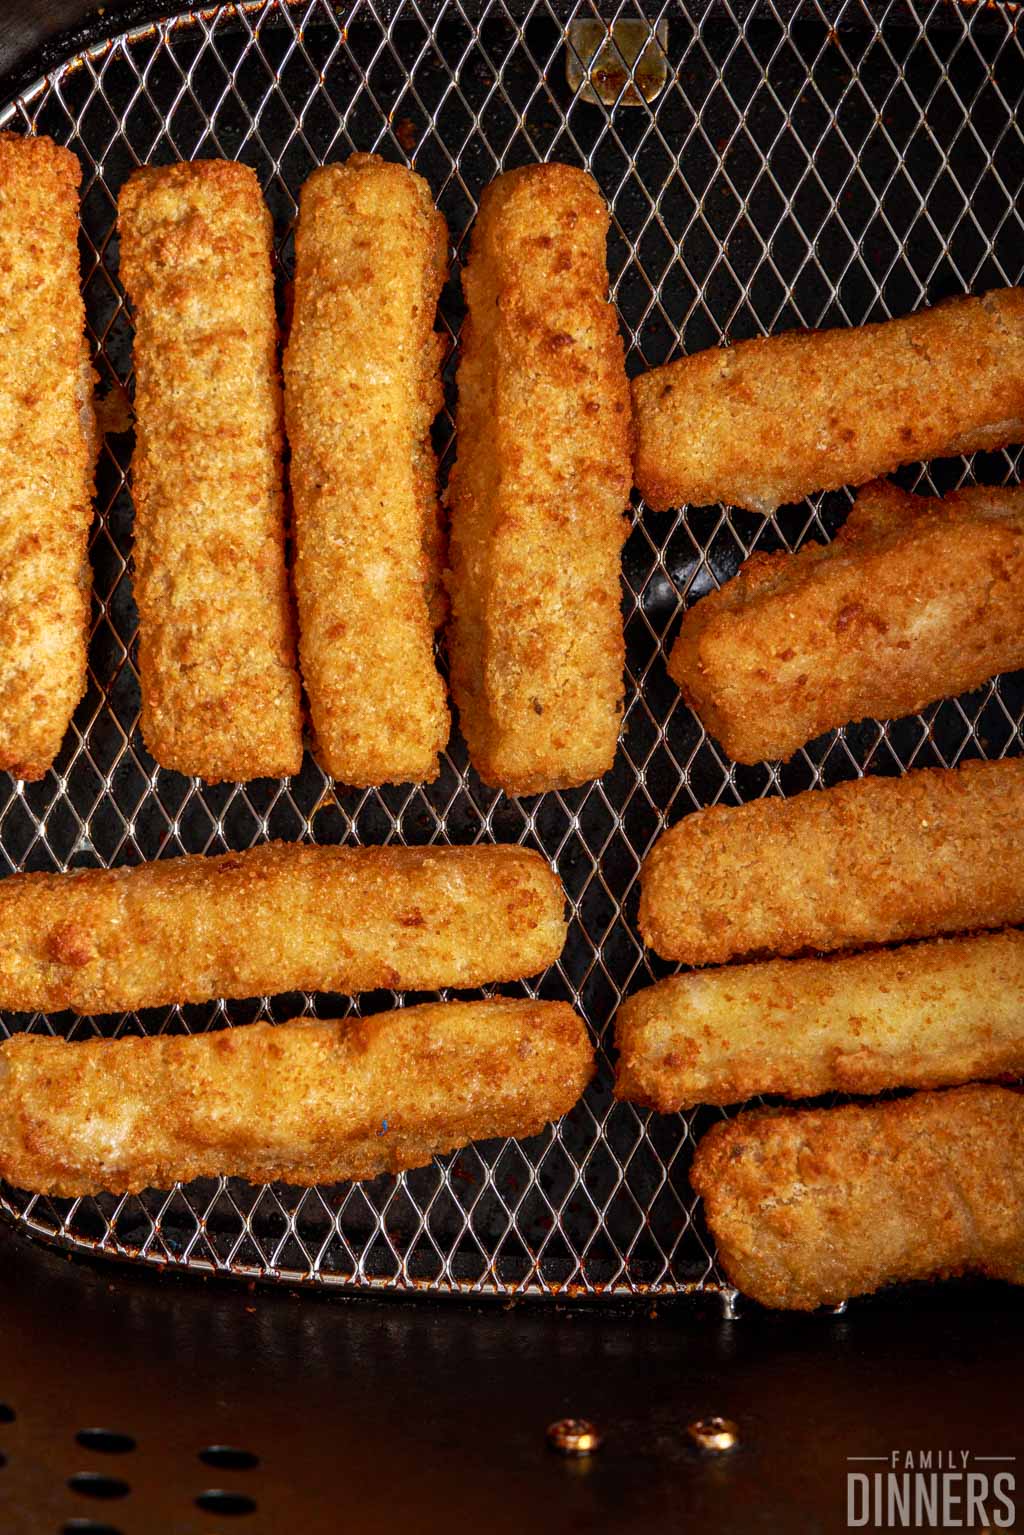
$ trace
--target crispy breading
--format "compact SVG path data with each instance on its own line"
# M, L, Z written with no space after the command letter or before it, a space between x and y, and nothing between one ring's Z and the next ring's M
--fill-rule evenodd
M1024 1097L1003 1087L970 1086L939 1093L920 1093L899 1101L819 1110L753 1111L716 1125L699 1141L690 1180L701 1196L726 1274L737 1288L767 1306L805 1311L879 1289L885 1283L975 1273L1024 1284Z
M427 1005L337 1023L296 1020L276 1027L265 1022L196 1036L128 1037L73 1043L47 1036L18 1034L0 1047L0 1175L22 1188L68 1196L166 1186L197 1177L225 1175L306 1185L364 1178L421 1166L437 1155L481 1138L530 1136L572 1109L593 1073L593 1055L585 1025L566 1003L500 999Z
M352 993L384 987L407 990L473 986L535 974L557 959L565 942L564 895L557 877L539 854L516 846L350 848L271 843L240 853L163 860L131 868L14 875L0 881L0 1008L101 1013L221 997L241 998L296 990Z
M732 1105L762 1092L807 1098L835 1090L865 1094L897 1087L933 1088L1024 1072L1024 932L1013 929L824 959L810 958L721 967L667 978L627 999L616 1016L616 1096L667 1112L702 1104Z
M458 377L458 456L449 491L451 513L452 689L472 761L483 781L515 795L578 785L601 775L613 765L621 717L624 656L619 565L631 479L632 434L629 393L615 311L607 301L607 209L591 176L565 165L548 164L514 170L493 181L482 197L463 281L468 311Z
M143 739L159 765L214 782L297 773L302 757L300 697L284 555L281 406L271 259L272 224L252 169L226 160L137 170L127 181L119 197L121 276L134 308L136 445L131 467L135 517L135 596L138 608Z
M862 484L905 463L999 447L1024 440L1024 288L1008 288L948 301L904 318L858 328L791 332L704 351L650 371L633 381L637 433L636 482L651 507L725 502L765 513L817 490Z
M755 554L720 591L709 594L687 612L667 666L687 702L732 759L744 763L787 757L808 740L851 719L898 717L916 712L935 700L972 689L996 673L1024 667L1024 488L972 488L939 500L912 496L882 482L862 492L844 529L830 545L811 544L796 554Z
M332 777L357 786L436 779L450 727L445 686L436 669L433 643L441 576L436 464L429 431L442 402L440 371L443 343L433 326L437 303L447 272L447 228L422 177L373 155L360 155L313 173L302 189L296 241L294 312L284 364L286 422L290 447L300 659L320 760Z
M0 133L0 267L4 296L0 358L0 768L28 781L42 778L51 766L85 687L91 580L87 546L92 510L95 425L92 398L94 379L85 338L78 255L78 188L82 171L75 155L46 138Z
M788 799L767 798L736 807L715 806L688 816L660 838L642 867L639 924L645 943L665 957L693 965L720 963L736 956L827 951L1024 922L1024 758L985 763L971 762L956 770L920 770L898 778L864 778L824 790L810 790Z

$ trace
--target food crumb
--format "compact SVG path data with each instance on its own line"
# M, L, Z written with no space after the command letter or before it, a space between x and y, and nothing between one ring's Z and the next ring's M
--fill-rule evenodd
M395 133L397 139L403 150L409 153L415 148L419 138L419 128L411 117L402 117L397 123Z

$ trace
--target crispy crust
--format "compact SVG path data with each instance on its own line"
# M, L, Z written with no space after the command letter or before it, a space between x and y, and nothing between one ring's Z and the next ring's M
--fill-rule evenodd
M275 1027L265 1022L205 1035L102 1039L77 1044L38 1035L18 1034L0 1048L0 1174L20 1187L68 1196L159 1187L201 1176L237 1175L258 1183L280 1180L303 1185L364 1178L424 1165L434 1156L481 1138L531 1135L573 1107L593 1073L593 1056L584 1024L565 1003L501 1000L427 1005L345 1022L295 1021Z
M685 617L667 666L689 705L734 760L745 763L789 757L804 742L851 719L897 717L914 713L936 699L973 689L994 674L1024 665L1024 488L964 489L941 500L916 497L881 482L860 494L845 528L830 545L812 544L796 554L754 554L735 579L697 603Z
M485 782L517 795L576 785L602 775L613 762L621 717L624 657L619 567L631 478L632 427L622 345L614 309L607 303L607 210L592 177L569 166L544 164L500 175L483 194L463 281L468 311L459 370L458 455L449 493L451 510L452 690L473 764Z
M183 857L129 868L11 876L0 882L0 1006L14 1010L110 1012L220 997L240 998L297 990L351 993L383 987L402 989L468 987L535 974L559 957L565 940L564 895L558 879L539 854L513 846L344 848L279 843L215 857Z
M80 166L76 156L47 139L0 133L0 269L4 289L3 346L0 367L0 768L26 780L41 779L51 766L85 687L91 579L87 548L92 509L95 426L92 398L94 379L85 338L77 243Z
M435 666L433 642L441 577L436 467L429 428L442 403L440 368L443 344L433 327L437 301L447 273L447 228L424 179L374 155L353 155L346 163L315 171L302 188L296 250L294 313L285 360L285 401L296 546L294 578L299 611L301 664L321 762L333 777L358 786L436 779L450 727L445 688Z
M699 1143L690 1175L694 1189L704 1198L706 1215L728 1277L739 1289L769 1307L806 1310L876 1290L888 1282L951 1276L971 1271L1017 1283L1024 1283L1024 1097L1001 1087L971 1086L943 1093L921 1093L897 1102L806 1111L755 1111L713 1127Z
M729 1105L762 1093L808 1098L834 1090L866 1094L897 1087L933 1088L1024 1072L1024 932L1012 931L948 939L830 959L810 958L725 967L668 978L630 998L618 1012L616 1096L667 1112L704 1104Z
M719 963L737 956L826 951L1024 922L1024 758L988 763L971 762L956 771L922 770L897 778L866 778L825 790L811 790L788 799L764 799L737 807L714 806L690 815L660 838L642 868L639 924L645 943L667 958L693 965Z
M139 651L143 739L159 765L216 782L295 773L302 758L300 702L284 555L281 410L271 263L271 221L252 170L234 162L209 161L136 171L119 194L121 277L135 309L136 442L131 471L136 516L134 590L140 616Z
M1024 440L1024 288L1006 288L982 296L954 299L904 318L858 328L789 333L705 351L648 372L632 383L638 435L635 482L655 510L687 502L700 505L723 501L764 513L816 490L862 484L907 462L1001 446Z

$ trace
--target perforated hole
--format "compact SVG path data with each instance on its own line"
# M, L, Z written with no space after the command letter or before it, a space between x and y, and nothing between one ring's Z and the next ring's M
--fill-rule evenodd
M131 1489L128 1483L120 1479L93 1472L80 1472L69 1478L68 1485L75 1492L88 1497L104 1500L114 1500L123 1498L129 1495Z
M210 1489L200 1494L195 1500L198 1507L207 1513L224 1516L240 1516L255 1512L257 1505L253 1499L244 1494L220 1489Z
M61 1535L122 1535L121 1531L113 1526L86 1518L75 1518L65 1523L61 1528Z
M199 1459L206 1465L223 1469L238 1471L252 1469L259 1465L259 1457L249 1451L236 1447L225 1445L213 1445L205 1448L199 1452Z
M123 1454L136 1449L136 1441L132 1436L112 1430L101 1428L87 1428L79 1431L75 1436L79 1445L88 1450L106 1454Z
M8 1424L15 1421L16 1415L15 1410L5 1403L0 1403L0 1424Z

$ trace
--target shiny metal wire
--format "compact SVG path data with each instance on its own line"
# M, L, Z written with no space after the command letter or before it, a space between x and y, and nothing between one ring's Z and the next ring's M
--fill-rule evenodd
M572 935L562 962L526 991L575 1001L600 1041L600 1078L567 1120L533 1140L476 1146L400 1178L307 1191L216 1180L141 1197L53 1200L2 1188L0 1206L26 1233L63 1246L147 1263L359 1290L589 1295L725 1289L686 1178L694 1138L715 1115L652 1116L611 1100L610 1025L620 997L670 968L643 954L635 929L637 869L659 830L696 806L799 790L853 776L1022 751L1024 683L1019 675L895 724L865 722L813 743L788 765L737 768L721 758L666 677L663 654L682 605L733 573L747 553L834 534L849 504L845 494L820 496L767 518L719 507L653 515L638 504L624 562L629 681L623 741L614 770L601 782L574 792L512 802L480 786L456 738L437 784L360 792L331 784L308 756L297 779L212 789L156 768L139 740L123 397L130 380L130 332L117 279L115 193L135 163L205 155L240 157L258 169L278 227L281 277L288 275L296 190L314 165L360 148L407 160L428 177L453 232L455 267L442 314L454 342L461 317L457 265L482 187L503 167L553 157L590 167L614 209L609 261L633 372L686 350L799 324L860 324L954 293L1021 281L1024 271L1022 94L1024 53L1015 7L814 0L724 0L648 11L649 22L669 21L666 88L654 103L598 105L573 94L565 76L566 37L573 18L643 16L639 5L539 0L356 0L344 9L308 0L209 9L113 38L63 63L6 108L5 126L50 133L83 159L84 286L98 369L109 395L92 550L96 587L89 689L55 769L40 785L0 782L0 856L4 869L58 869L249 846L269 837L356 842L522 840L555 860L572 901ZM385 994L357 999L293 996L102 1019L11 1017L0 1026L70 1033L180 1030L392 1005ZM945 491L969 473L962 460L907 472L906 485ZM1019 477L1019 453L979 457L972 472L990 482ZM449 410L438 426L445 469L452 453L450 359Z

